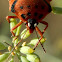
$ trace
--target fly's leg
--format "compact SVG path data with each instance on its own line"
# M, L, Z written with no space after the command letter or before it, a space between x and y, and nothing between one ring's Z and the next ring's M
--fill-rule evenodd
M48 27L48 23L44 21L39 22L47 26L45 28L42 33L43 35L44 33Z
M13 36L15 36L14 32L12 31L14 30L23 23L22 21L17 24L10 30Z
M13 36L15 36L14 32L12 31L14 30L23 23L22 21L17 24L10 30ZM19 18L16 16L7 16L6 19L10 24L10 18Z
M43 34L42 33L37 26L35 28L37 32L38 30L38 32L41 37L38 41L34 48L34 51L35 49L38 45L40 41L43 37Z
M43 34L42 33L37 26L35 28L37 32L38 30L39 35L41 36L36 45L34 46L34 50L35 50L39 43L40 43L45 53L46 53L46 52L43 46L40 41L41 41L42 37L43 39Z
M10 18L19 18L16 16L6 16L6 20L10 23Z

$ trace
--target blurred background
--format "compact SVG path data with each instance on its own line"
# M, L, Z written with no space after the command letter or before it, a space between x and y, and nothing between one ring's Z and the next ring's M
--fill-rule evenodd
M45 43L44 42L44 47L46 50L46 55L44 52L41 46L39 46L37 47L36 52L40 57L42 62L62 62L62 15L58 14L49 13L51 14L47 15L45 19L44 20L48 22L49 26L45 33L44 32L44 37L47 39ZM4 41L4 40L9 43L11 44L11 35L9 25L9 23L7 22L5 17L8 15L13 15L13 13L9 12L9 7L8 3L9 5L8 0L0 0L0 42ZM38 25L38 26L41 31L45 28L45 25L41 24ZM32 37L36 36L35 32L28 38L31 38L26 41L29 41ZM26 27L23 25L21 25L25 27L24 28Z

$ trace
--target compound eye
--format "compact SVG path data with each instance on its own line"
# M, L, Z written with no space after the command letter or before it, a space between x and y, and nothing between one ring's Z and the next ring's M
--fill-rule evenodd
M34 26L35 28L37 25L37 23L35 23Z
M29 22L28 24L29 28L31 25Z

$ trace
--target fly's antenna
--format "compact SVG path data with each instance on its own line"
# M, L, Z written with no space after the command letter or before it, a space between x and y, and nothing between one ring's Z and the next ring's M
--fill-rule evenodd
M45 53L46 53L46 51L41 42L40 43L41 45ZM39 39L36 29L35 30L36 34L38 39L39 41ZM35 46L35 48L36 48L36 47Z

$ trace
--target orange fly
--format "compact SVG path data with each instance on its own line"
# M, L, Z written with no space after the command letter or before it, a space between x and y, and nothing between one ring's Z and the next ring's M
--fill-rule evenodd
M15 29L23 23L25 23L26 26L30 33L31 33L35 30L38 31L39 35L41 36L39 40L34 49L35 49L40 41L43 37L43 33L44 33L48 26L48 23L45 21L42 20L52 11L50 4L50 1L52 0L9 0L9 10L15 14L17 16L7 16L6 18L9 23L10 23L10 20L8 19L13 18L18 18L23 21L20 22L11 29L11 32L14 37L15 35L13 32L14 28ZM37 26L40 22L41 23L47 26L45 28L42 33Z

